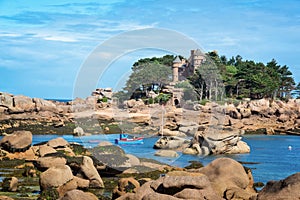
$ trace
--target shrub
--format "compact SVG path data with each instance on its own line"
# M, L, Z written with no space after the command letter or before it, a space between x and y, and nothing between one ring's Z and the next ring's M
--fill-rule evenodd
M108 102L108 98L106 97L104 97L99 99L98 98L97 103L99 103L104 102L104 103Z

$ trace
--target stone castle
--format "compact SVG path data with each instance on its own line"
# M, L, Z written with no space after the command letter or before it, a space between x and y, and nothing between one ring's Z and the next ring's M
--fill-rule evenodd
M189 76L193 75L194 74L196 69L204 62L206 61L206 59L204 53L202 53L200 49L196 49L198 50L191 50L191 52L190 56L188 60L183 59L181 60L178 55L173 62L172 71L173 69L173 78L172 80L174 83L179 81L184 80Z
M204 53L202 53L200 49L195 49L197 50L191 50L190 56L188 60L182 59L181 60L179 56L176 56L173 62L172 69L173 73L172 74L172 81L167 87L169 92L172 93L171 105L178 106L182 103L183 93L183 89L181 88L175 88L174 85L178 82L184 80L195 73L196 69L200 67L202 63L206 61L206 58Z

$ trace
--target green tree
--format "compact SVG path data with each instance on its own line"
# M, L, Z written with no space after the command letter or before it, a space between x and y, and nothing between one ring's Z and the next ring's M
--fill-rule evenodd
M183 100L188 101L188 100L195 101L197 100L197 94L194 89L193 85L191 85L189 81L183 81L179 82L173 87L178 88L184 89L183 90Z
M235 77L238 71L236 67L233 65L226 65L225 69L226 69L222 76L225 88L226 94L227 96L232 98L233 96L233 94L236 88L238 81Z
M295 82L292 76L292 73L286 65L282 66L278 65L275 59L272 59L271 61L267 63L267 67L273 70L273 77L276 79L278 87L275 92L274 96L280 98L280 99L285 98L289 98L291 97L291 93L295 86Z
M195 91L198 95L199 100L207 99L210 100L222 100L224 93L223 87L224 87L221 75L217 65L215 63L216 61L219 65L221 63L219 58L215 51L214 53L209 53L207 58L205 62L201 64L201 65L192 76L188 78L190 82L190 84L194 86L195 90ZM213 56L212 60L209 56Z
M154 60L156 61L139 62L139 64L132 67L133 71L128 80L124 89L128 92L126 93L132 94L130 98L140 98L144 96L146 96L147 92L152 91L154 91L159 92L165 84L169 83L171 81L172 73L171 67L166 65L160 64L158 60Z

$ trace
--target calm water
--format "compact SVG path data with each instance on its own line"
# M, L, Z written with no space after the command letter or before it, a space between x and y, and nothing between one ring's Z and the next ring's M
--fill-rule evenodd
M226 155L218 156L210 156L202 157L204 156L181 155L177 158L166 158L153 156L156 150L152 148L154 143L157 141L158 137L146 138L144 140L145 144L141 145L123 145L121 146L126 152L140 157L151 158L176 166L181 167L189 165L188 161L194 160L199 161L205 165L218 157L226 156L234 159L238 161L251 162L258 163L256 164L246 164L244 165L252 169L255 182L261 182L265 183L270 180L280 180L292 174L300 171L300 138L296 136L277 136L255 135L246 135L243 139L251 147L251 154ZM70 142L76 142L81 144L88 148L96 146L99 141L109 141L113 143L114 139L118 137L118 135L97 135L81 137L74 137L70 135L65 135L64 138ZM33 142L34 144L52 139L59 136L53 135L33 135ZM292 150L289 150L288 146L292 146ZM96 140L98 141L91 141Z

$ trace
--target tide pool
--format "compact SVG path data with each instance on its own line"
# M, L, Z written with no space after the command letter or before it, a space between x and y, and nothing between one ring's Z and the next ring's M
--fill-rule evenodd
M300 172L300 139L298 136L280 135L269 136L265 135L244 135L243 139L250 147L252 151L248 154L221 155L211 156L202 156L186 155L179 153L181 155L176 158L169 158L153 156L156 150L152 148L158 137L145 137L143 145L120 145L125 151L127 153L135 155L139 157L150 158L175 166L182 167L189 165L189 161L198 161L205 165L206 165L213 160L220 157L228 157L246 163L254 163L252 164L244 164L244 166L251 168L255 182L261 182L265 183L270 180L279 180L295 173ZM102 141L108 141L114 144L114 140L120 136L113 133L113 135L96 135L80 137L75 137L71 135L66 135L62 136L65 139L69 142L76 142L88 148L92 148ZM47 141L61 136L55 135L33 135L33 144ZM290 145L292 149L288 149Z

